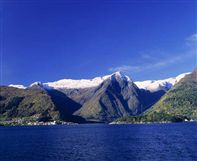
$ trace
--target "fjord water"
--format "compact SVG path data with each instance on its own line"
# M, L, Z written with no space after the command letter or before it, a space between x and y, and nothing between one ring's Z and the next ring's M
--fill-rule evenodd
M4 127L0 127L0 161L197 161L197 123L171 123L169 124L150 124L128 125L114 125L98 124L50 126L26 126Z

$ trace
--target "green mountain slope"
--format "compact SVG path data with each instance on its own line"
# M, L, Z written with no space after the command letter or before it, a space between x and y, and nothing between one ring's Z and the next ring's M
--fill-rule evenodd
M186 119L189 120L197 120L197 69L195 69L191 74L187 75L178 83L163 96L154 106L141 115L136 117L126 117L118 119L118 121L131 122L155 122L170 121L174 122L178 121L182 121Z
M27 89L28 90L14 88L12 87L7 87L3 86L1 87L0 88L0 119L3 120L10 120L14 119L27 117L29 120L48 121L54 119L54 120L58 119L59 115L57 110L51 99L44 90L40 89L41 88Z
M24 89L20 89L12 87L0 86L0 121L8 121L19 120L21 119L26 121L27 122L42 121L46 122L51 121L74 121L72 122L78 121L82 121L84 120L79 117L73 116L72 113L77 110L81 106L70 99L64 94L58 91L54 90L52 90L48 91L38 86L35 86L31 88Z

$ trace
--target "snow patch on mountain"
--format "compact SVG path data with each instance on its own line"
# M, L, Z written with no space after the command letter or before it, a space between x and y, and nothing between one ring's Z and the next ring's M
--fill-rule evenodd
M191 74L189 73L185 73L181 74L176 77L169 78L162 80L151 80L141 81L133 82L139 87L137 88L148 90L152 92L155 92L161 90L168 90L177 83L184 77L188 74Z
M127 81L130 82L132 81L129 77L125 75L120 72L116 72L109 75L107 75L102 77L98 77L91 79L83 79L79 80L67 79L58 80L58 81L44 83L40 82L35 82L33 83L28 87L39 86L49 90L52 89L72 89L91 88L96 87L100 85L104 81L108 79L122 79ZM176 77L169 78L162 80L154 80L138 81L134 82L137 86L138 88L148 90L152 92L154 92L160 90L168 90L183 78L186 75L191 73L184 73L182 74L181 74ZM10 87L20 88L23 89L28 88L22 85L17 85L11 84Z
M112 79L112 77L116 77L117 79L117 77L123 79L127 79L125 80L130 81L130 78L129 77L124 75L120 72L115 72L115 73L101 77L97 77L92 79L84 79L78 80L66 79L58 80L60 81L50 82L44 83L44 85L46 85L50 87L53 87L55 89L75 89L86 88L90 88L99 86L102 82L108 79Z
M41 81L38 81L33 83L28 87L33 87L38 86L45 89L50 90L54 88L49 86L48 85L48 84L40 82Z
M23 85L18 85L10 84L9 87L13 87L21 89L25 89L27 88Z
M42 82L38 81L33 83L29 86L31 87L36 86L42 86L43 85Z

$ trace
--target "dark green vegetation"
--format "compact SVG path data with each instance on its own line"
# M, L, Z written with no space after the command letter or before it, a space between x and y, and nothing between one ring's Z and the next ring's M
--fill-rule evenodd
M122 122L134 123L137 122L178 122L188 120L197 120L197 69L195 69L191 74L187 75L178 83L163 96L154 106L142 114L138 116L132 116L119 118L117 121Z
M182 122L188 120L186 121L190 121L190 119L189 118L182 115L173 115L165 113L160 112L156 112L150 115L149 114L134 116L127 116L119 118L114 122L121 123L142 123L159 122Z
M63 120L66 121L71 121L75 122L80 121L78 120L83 121L80 117L72 116L72 113L80 107L80 105L76 103L67 97L62 93L58 91L54 90L47 91L42 88L38 87L40 86L36 86L26 89L20 89L11 87L1 86L0 89L0 121L13 122L19 123L38 122L43 121L43 122Z
M20 89L9 87L7 87L3 86L5 87L0 87L1 93L0 100L0 107L1 105L0 112L0 119L2 120L6 120L22 118L30 120L47 121L51 120L52 119L58 119L59 117L58 111L53 103L50 98L44 90L40 88L27 89L27 90Z

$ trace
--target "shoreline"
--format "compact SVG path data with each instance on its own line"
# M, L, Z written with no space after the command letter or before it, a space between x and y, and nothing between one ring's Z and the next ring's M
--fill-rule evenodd
M133 123L127 122L120 122L122 121L116 122L112 122L108 124L112 125L122 125L126 124L124 125L135 124L162 124L177 123L186 123L197 122L197 120L193 120L191 121L184 121L176 122L168 121L154 122L137 122Z
M29 122L25 123L21 122L21 123L10 121L1 121L0 124L0 126L46 126L55 125L53 126L58 125L75 125L79 123L69 122L59 121L43 122Z
M15 124L10 123L0 122L0 127L17 126L50 126L67 125L84 125L97 124L114 125L140 125L145 124L143 125L159 124L163 124L180 123L197 123L197 120L192 120L194 121L190 121L174 122L167 121L159 122L138 122L134 123L124 122L118 122L102 123L81 123L65 122L58 123L54 122L36 122L32 123L20 124L15 123Z

